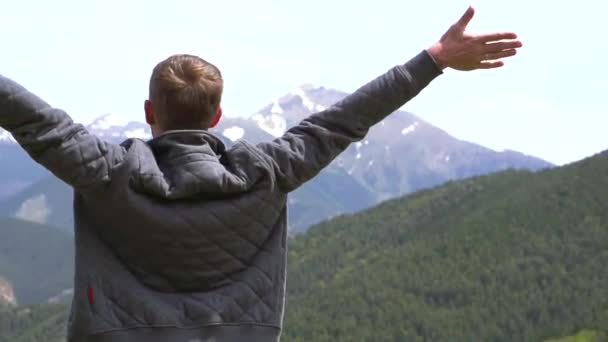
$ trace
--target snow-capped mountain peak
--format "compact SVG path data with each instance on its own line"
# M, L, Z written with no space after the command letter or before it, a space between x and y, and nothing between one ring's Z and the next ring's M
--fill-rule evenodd
M285 133L287 128L295 125L300 121L309 115L324 110L330 104L336 101L334 98L325 98L327 91L323 88L310 83L306 83L297 87L291 91L272 102L249 118L256 122L258 127L264 131L275 137L280 136Z
M133 138L146 140L151 138L151 130L149 126L140 122L129 122L125 117L114 114L106 114L93 121L87 128L91 133L105 139L116 141L121 141L127 139Z
M321 89L322 87L316 84L309 82L307 83L303 83L298 86L298 88L306 92L310 91L315 90Z
M251 119L257 122L258 127L273 136L278 137L284 134L287 129L287 122L285 118L277 114L272 113L265 115L259 113L252 116Z
M283 110L278 101L278 100L274 102L271 109L271 113L276 114L282 114L283 112Z
M130 122L121 116L116 114L106 114L95 120L89 127L90 129L97 130L105 130L109 129L113 127L125 126Z
M291 94L292 95L300 97L302 104L303 105L311 112L320 111L324 107L320 105L311 100L306 91L304 89L306 88L299 87L292 91Z

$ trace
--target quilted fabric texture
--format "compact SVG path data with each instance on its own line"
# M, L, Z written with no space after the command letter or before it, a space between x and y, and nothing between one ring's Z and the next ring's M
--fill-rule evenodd
M310 116L275 140L253 146L242 140L229 149L207 131L170 131L149 141L130 139L119 145L110 144L90 134L61 110L52 107L10 79L0 76L0 126L8 130L34 159L74 188L76 271L69 335L69 341L241 341L274 341L279 340L285 306L287 218L287 195L315 176L352 143L363 139L371 127L415 96L442 72L424 50L405 64L395 67L328 109Z

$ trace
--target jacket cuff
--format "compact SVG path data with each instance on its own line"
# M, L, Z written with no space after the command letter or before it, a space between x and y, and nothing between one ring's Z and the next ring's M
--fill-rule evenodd
M417 93L423 89L433 81L434 79L443 74L443 70L438 65L430 54L425 49L400 67L401 71L405 74L411 83L414 89L414 92Z

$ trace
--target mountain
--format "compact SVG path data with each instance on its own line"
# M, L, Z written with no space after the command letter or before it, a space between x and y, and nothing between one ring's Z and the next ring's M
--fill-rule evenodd
M376 202L439 184L447 180L465 178L511 168L537 170L553 166L548 162L513 151L498 152L475 144L459 140L411 113L403 111L397 111L372 128L365 140L354 144L334 161L330 168L338 168L344 170L358 182L371 191L376 198ZM325 109L345 97L348 94L332 89L305 84L269 104L250 117L263 130L274 137L282 135L286 129L295 125L312 113ZM248 130L229 122L225 122L214 131L225 136L232 130L246 133ZM256 143L264 139L256 139L254 135L246 138Z
M290 237L285 330L281 341L552 341L605 341L608 324L608 299L606 295L608 250L608 151L570 165L538 172L509 170L449 183L385 202L356 214L346 214L315 226L305 233ZM69 313L65 305L44 305L0 309L0 341L48 341L60 338Z
M289 248L289 269L285 340L291 341L539 341L573 334L582 328L604 330L608 327L608 299L606 295L608 248L608 151L564 167L536 172L510 170L447 184L386 202L356 214L345 215L311 228L307 233L291 238Z
M6 279L12 286L17 303L22 304L41 303L61 295L72 287L74 246L73 245L73 237L60 231L56 228L11 218L0 218L0 278Z
M302 232L312 225L340 214L354 212L371 206L384 200L434 186L449 180L465 178L512 168L535 170L549 168L554 165L540 159L513 151L499 152L468 142L459 140L409 112L397 111L370 130L366 139L351 146L317 177L291 195L289 204L290 216L290 229L292 233ZM270 140L277 137L312 113L327 108L348 94L336 90L308 85L303 85L272 102L248 118L224 118L217 128L211 130L229 146L240 139L245 139L253 143ZM28 187L0 201L0 215L18 217L52 225L71 231L72 223L71 203L72 195L67 186L51 175L44 178L31 180ZM104 115L86 127L93 133L112 142L121 142L128 138L147 139L151 137L149 126L138 122L128 122L115 115Z

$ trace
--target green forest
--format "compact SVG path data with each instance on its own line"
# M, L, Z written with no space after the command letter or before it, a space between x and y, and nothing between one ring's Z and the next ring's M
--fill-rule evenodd
M315 226L306 233L291 238L289 248L288 296L283 341L498 341L591 342L608 341L608 249L608 151L573 164L536 173L511 170L447 184L386 202L356 214L341 216ZM0 313L0 341L60 341L68 311L65 305L46 305L39 307L4 308Z
M291 241L285 339L291 341L540 341L573 334L582 329L607 329L608 322L608 247L608 152L571 165L541 172L508 171L449 184L384 203L370 210L325 222Z
M65 341L66 323L69 309L66 304L57 304L53 305L46 305L26 306L17 308L0 306L0 342L61 342Z

